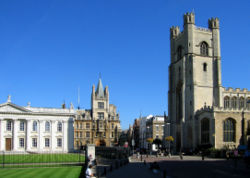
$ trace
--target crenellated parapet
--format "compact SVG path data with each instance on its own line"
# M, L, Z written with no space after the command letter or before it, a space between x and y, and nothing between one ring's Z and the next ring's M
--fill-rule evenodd
M180 27L178 26L174 27L176 26L172 26L170 29L170 34L171 40L173 37L173 39L177 37L178 37L181 32L180 31Z
M184 14L183 17L184 25L189 24L195 24L195 15L192 11L191 13L188 12Z
M219 29L219 19L217 18L210 18L208 21L208 27L211 29Z
M250 91L246 88L242 88L244 89L237 88L227 87L228 88L224 87L223 86L224 92L238 93L241 92L245 93L249 93L250 95Z

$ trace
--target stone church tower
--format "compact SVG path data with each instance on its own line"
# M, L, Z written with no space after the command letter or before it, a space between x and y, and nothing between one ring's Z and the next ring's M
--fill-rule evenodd
M208 28L200 28L195 25L195 17L194 13L186 13L183 17L184 23L183 30L182 32L178 26L170 28L171 54L171 62L169 69L168 113L172 124L172 134L175 139L174 148L177 151L183 148L195 148L197 140L195 117L195 112L205 105L214 106L221 106L222 101L220 101L221 85L221 65L220 42L220 37L219 22L218 18L213 18L208 20Z

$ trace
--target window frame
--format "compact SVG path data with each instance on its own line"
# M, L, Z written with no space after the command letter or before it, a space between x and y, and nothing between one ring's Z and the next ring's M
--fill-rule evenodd
M104 109L104 102L98 102L98 109Z
M25 122L24 121L20 121L19 126L19 131L24 132L25 130Z
M32 126L32 130L33 132L37 132L37 121L33 121Z
M37 148L37 138L32 138L32 147Z
M7 120L6 125L6 131L12 131L12 121L11 120Z
M24 138L19 138L19 146L20 148L24 148L25 147L25 143Z
M227 119L223 121L223 142L235 142L236 140L236 121L232 118L227 118Z
M50 123L51 122L47 121L45 123L45 132L50 132Z
M104 120L104 112L98 112L98 119L100 120Z
M48 148L50 147L50 138L45 138L45 147Z
M224 107L225 109L230 108L230 97L229 96L225 96L224 99Z
M209 44L204 41L202 41L200 45L200 52L201 56L208 56L209 51L208 50L209 46L207 45Z
M57 138L57 147L61 148L62 146L62 138Z
M57 132L62 132L62 122L58 122L57 125Z
M90 138L90 132L88 130L86 133L86 138Z

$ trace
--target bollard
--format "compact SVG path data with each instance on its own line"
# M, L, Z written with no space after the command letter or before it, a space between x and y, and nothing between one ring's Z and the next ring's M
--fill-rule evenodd
M142 154L141 156L141 163L142 161Z
M166 178L166 170L163 170L163 178Z
M110 170L111 173L113 169L112 164L111 163Z
M104 167L104 176L106 176L107 172L106 167Z
M144 165L146 165L146 160L144 160Z

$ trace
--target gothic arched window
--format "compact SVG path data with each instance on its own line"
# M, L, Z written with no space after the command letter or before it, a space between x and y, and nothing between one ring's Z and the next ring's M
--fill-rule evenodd
M201 144L208 144L209 142L209 119L207 118L205 118L201 120Z
M233 97L232 100L232 108L235 109L237 108L237 97Z
M249 111L250 109L250 97L248 97L246 101L246 106Z
M50 131L50 123L47 121L46 120L45 127L45 131L48 132Z
M182 46L179 46L177 49L177 60L181 59L182 55Z
M62 123L60 122L58 122L57 126L57 130L58 132L62 132Z
M200 46L200 52L202 56L208 56L208 44L206 42L202 42Z
M244 108L244 98L242 97L240 97L239 103L239 107L240 109Z
M230 118L226 119L223 123L223 141L226 142L235 142L235 133L236 123L234 119Z
M229 108L230 100L231 99L227 96L225 97L224 98L224 108L226 108L224 109Z
M33 123L33 127L32 129L35 133L37 130L37 122L35 121Z

